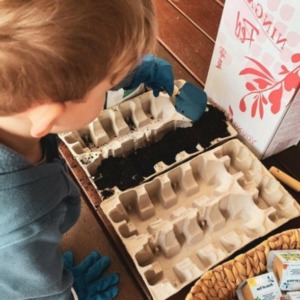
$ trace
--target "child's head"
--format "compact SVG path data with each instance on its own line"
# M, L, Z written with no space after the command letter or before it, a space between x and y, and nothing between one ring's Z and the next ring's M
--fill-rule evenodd
M156 37L156 26L153 7L151 0L25 0L1 0L0 6L0 116L7 116L25 111L32 106L48 101L63 102L82 99L87 93L104 79L109 79L114 85L119 82L113 82L135 67L143 55L153 51Z

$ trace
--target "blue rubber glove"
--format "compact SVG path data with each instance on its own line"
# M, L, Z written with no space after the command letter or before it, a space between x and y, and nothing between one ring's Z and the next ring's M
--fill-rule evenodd
M155 57L152 55L146 55L141 63L137 68L135 73L131 84L129 88L137 88L140 84L144 83L148 87L152 89L155 97L159 96L159 92L163 90L167 92L172 97L174 86L174 77L172 67L168 61Z
M180 89L178 94L175 97L176 101L175 105L176 111L182 114L190 119L194 122L199 120L204 113L206 109L207 105L207 96L204 90L189 82L186 82Z
M69 251L63 254L64 267L72 273L74 278L73 288L74 288L78 296L79 300L109 300L114 299L117 295L119 291L117 284L119 281L119 275L115 273L102 276L102 273L107 269L110 264L110 258L107 256L102 256L97 252L91 252L81 263L74 267L74 257L72 252Z

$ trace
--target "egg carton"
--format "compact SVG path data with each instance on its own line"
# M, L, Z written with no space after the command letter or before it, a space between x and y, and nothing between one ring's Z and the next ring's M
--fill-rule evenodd
M294 199L252 153L248 148L237 139L233 139L213 149L204 152L145 183L114 196L105 201L101 202L100 207L109 220L128 252L151 294L153 299L162 300L168 298L199 277L212 267L228 257L233 253L255 239L265 235L289 220L300 215L300 207Z
M103 161L111 157L125 157L133 153L139 149L149 146L163 139L166 134L172 132L176 129L189 127L193 126L191 120L180 114L176 110L174 105L175 99L169 96L165 93L160 93L159 97L154 97L152 91L150 91L116 105L101 112L97 118L85 127L77 131L63 133L59 135L74 157L89 178L102 199L105 199L102 188L95 184L95 179ZM145 182L180 163L199 153L213 146L236 136L238 134L228 121L224 121L227 127L227 136L214 138L208 147L204 147L198 144L193 153L189 153L182 151L176 155L173 162L169 164L162 161L157 162L153 167L153 172L143 177L141 181ZM110 193L107 197L121 192L120 187L115 186L110 188ZM174 83L179 89L186 82L183 80L178 80Z

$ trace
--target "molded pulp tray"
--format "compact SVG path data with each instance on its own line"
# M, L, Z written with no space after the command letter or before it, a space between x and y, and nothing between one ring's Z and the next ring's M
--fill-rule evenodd
M177 154L175 163L167 165L163 162L156 163L152 174L137 186L123 190L113 186L113 193L103 201L103 191L97 188L94 180L98 168L106 158L112 157L125 156L143 147L160 140L169 132L177 128L191 126L191 121L175 111L173 99L162 93L155 99L151 91L101 112L97 119L84 128L77 131L61 134L60 137L87 176L93 188L102 200L100 209L104 213L127 250L144 282L154 299L163 300L178 292L183 287L198 278L208 270L251 241L264 235L300 214L299 206L295 201L252 153L238 139L231 139L236 136L236 132L226 120L228 136L213 139L208 147L197 146L194 153L181 152ZM174 83L180 88L184 81L178 81Z
M176 112L173 102L176 100L161 92L158 98L154 98L152 91L150 91L127 101L102 111L96 119L87 126L77 131L60 134L60 137L89 178L102 199L106 199L123 191L128 187L120 190L119 186L109 186L109 194L106 189L95 183L102 178L99 174L99 168L104 160L111 157L125 157L139 149L146 147L161 140L168 132L172 132L178 128L186 128L192 126L191 120ZM219 136L213 138L208 146L197 145L191 154L181 150L174 158L174 162L169 164L161 161L150 167L153 172L143 177L136 185L149 180L161 173L172 168L182 162L218 144L236 136L237 133L226 119L222 120L218 120L212 116L210 118L213 125L217 126L218 122L225 125L226 136L221 137ZM174 83L180 88L186 81L179 80ZM207 112L213 106L209 104L207 107ZM210 133L204 132L203 135L209 136Z
M145 183L116 195L101 203L100 206L124 244L134 263L154 299L160 300L168 298L193 281L234 252L255 239L265 235L289 220L300 215L300 207L294 199L268 171L246 146L237 139L233 139L209 151L202 153Z

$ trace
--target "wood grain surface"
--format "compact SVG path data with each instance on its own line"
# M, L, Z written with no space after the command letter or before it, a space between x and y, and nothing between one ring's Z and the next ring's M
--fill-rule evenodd
M154 0L157 11L159 24L159 33L157 55L169 61L173 67L176 79L183 79L204 87L207 75L223 7L225 0ZM108 272L119 272L121 280L119 285L120 291L117 299L124 300L132 300L151 299L149 294L126 251L118 239L111 226L98 208L101 199L95 195L94 191L88 186L87 179L73 159L65 146L61 144L60 148L69 165L71 172L82 189L82 212L78 223L65 236L61 246L62 251L73 250L77 262L83 259L90 251L97 250L103 255L111 256L112 262ZM275 165L287 172L291 172L300 181L300 145L264 161L265 166ZM191 283L168 300L182 300L186 297L194 283ZM283 230L300 227L300 218L289 222L274 232L279 232ZM261 242L263 238L255 241L246 248L240 250L241 253ZM287 188L290 193L300 202L300 195Z

